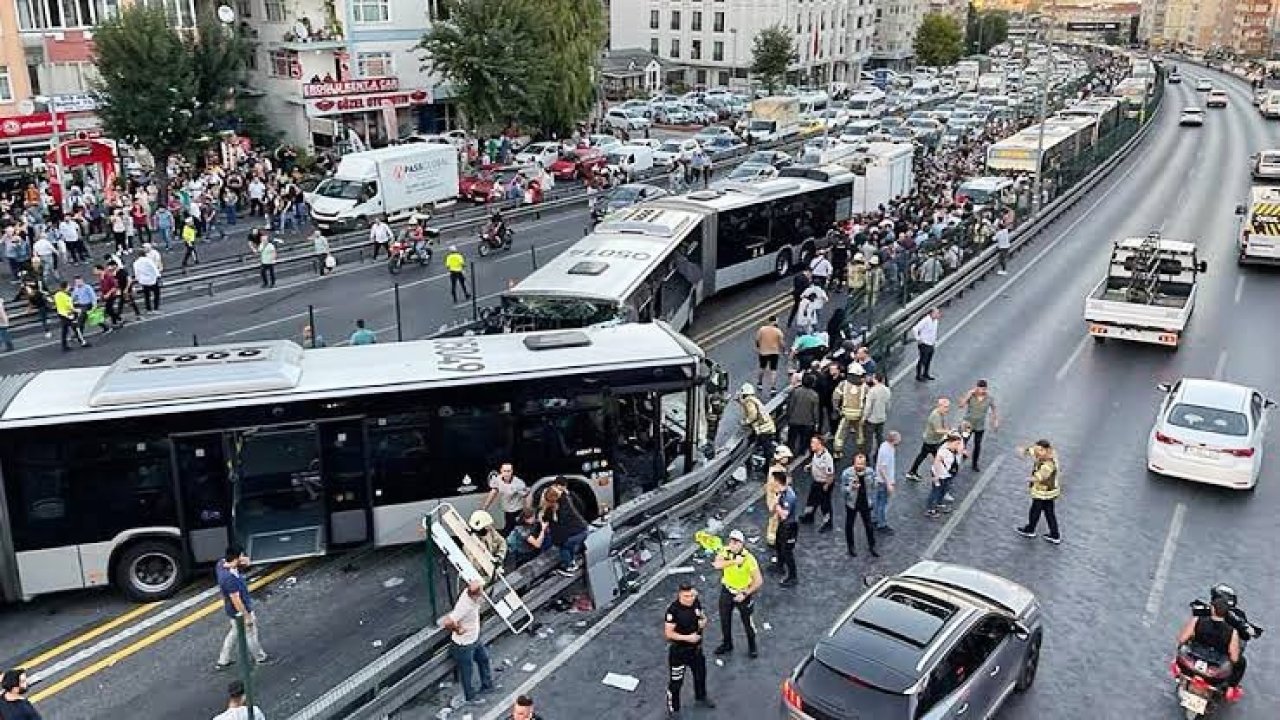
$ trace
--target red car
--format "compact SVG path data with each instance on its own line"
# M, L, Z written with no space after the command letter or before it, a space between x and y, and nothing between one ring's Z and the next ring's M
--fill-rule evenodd
M459 198L479 203L501 200L507 185L517 173L523 175L525 183L537 176L539 170L535 167L525 167L490 165L473 174L462 177L459 182Z
M581 147L562 152L559 158L549 166L548 170L556 180L566 181L587 177L588 172L601 169L608 163L605 153L598 147Z

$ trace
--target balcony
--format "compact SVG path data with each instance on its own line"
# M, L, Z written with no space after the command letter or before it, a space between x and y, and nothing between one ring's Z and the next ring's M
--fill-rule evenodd
M282 49L298 52L308 51L319 52L345 49L347 45L341 23L334 18L328 18L323 26L312 22L309 18L304 16L283 34L282 41L276 46Z

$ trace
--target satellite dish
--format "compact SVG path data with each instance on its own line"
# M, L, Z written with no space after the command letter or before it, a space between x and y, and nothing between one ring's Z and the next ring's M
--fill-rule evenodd
M220 5L217 10L217 16L219 20L225 24L229 24L235 21L235 12L233 8L228 5Z
M299 21L294 24L293 29L294 35L301 41L306 41L309 37L310 31L306 24Z

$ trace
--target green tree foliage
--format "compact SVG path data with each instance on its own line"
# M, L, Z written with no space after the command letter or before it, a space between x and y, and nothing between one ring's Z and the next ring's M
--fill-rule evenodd
M1003 42L1007 39L1009 26L1008 15L1005 11L980 11L974 5L970 3L967 19L965 44L971 54L986 54L990 48Z
M774 93L778 85L785 76L789 65L798 60L793 37L789 30L781 25L761 29L753 39L752 55L753 59L751 71L765 87L770 94Z
M958 22L950 16L939 13L931 13L925 15L918 30L914 44L915 57L918 64L930 66L943 66L953 64L964 54L964 33Z
M94 28L95 59L99 76L92 88L100 103L98 112L107 135L144 146L157 158L158 183L162 189L167 185L164 158L172 154L190 154L199 143L222 129L233 129L238 124L240 114L234 90L246 57L247 46L211 15L201 15L196 33L182 34L172 26L164 9L140 3L127 6L114 18Z
M567 132L588 113L595 96L594 77L596 61L603 45L605 25L600 4L575 0L450 0L446 21L435 22L417 46L423 53L424 69L433 70L454 86L460 108L474 129L486 131L514 122L529 123L546 134Z

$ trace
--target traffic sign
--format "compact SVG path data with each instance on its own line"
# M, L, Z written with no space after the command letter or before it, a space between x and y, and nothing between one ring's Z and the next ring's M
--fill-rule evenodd
M1119 31L1121 28L1121 22L1105 21L1082 21L1078 22L1066 22L1066 28L1069 31L1082 32L1094 32Z

